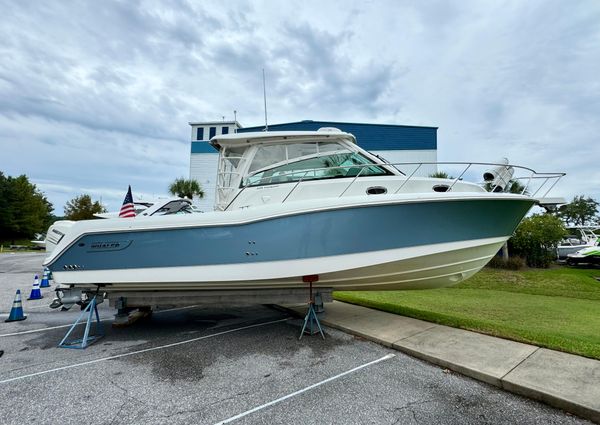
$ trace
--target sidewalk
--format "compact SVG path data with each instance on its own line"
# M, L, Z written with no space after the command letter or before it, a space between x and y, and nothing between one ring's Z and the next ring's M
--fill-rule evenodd
M413 356L527 397L538 400L596 422L600 424L600 361L472 332L423 321L350 304L335 301L325 305L325 313L319 316L321 323L401 351ZM302 317L306 312L306 305L287 307Z

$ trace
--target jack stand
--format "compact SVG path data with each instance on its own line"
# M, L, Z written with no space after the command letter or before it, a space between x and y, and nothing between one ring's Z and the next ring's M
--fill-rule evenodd
M320 333L323 339L325 339L321 326L315 311L315 301L313 296L312 287L313 282L318 281L318 275L303 276L303 281L309 283L309 306L307 314L305 317L304 322L299 339L300 340L305 333L312 335ZM306 329L308 324L309 328L310 329Z
M104 336L104 330L101 322L99 316L96 299L95 295L82 312L79 317L69 330L57 347L61 348L84 349L88 346L94 343L99 339ZM87 312L87 320L83 338L67 341L67 339L72 332L86 314ZM91 324L92 324L94 314L96 318L96 324L95 326L96 334L92 335L89 335Z

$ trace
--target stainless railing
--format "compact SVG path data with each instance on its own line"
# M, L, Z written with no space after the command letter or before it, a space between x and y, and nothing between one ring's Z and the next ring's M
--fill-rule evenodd
M229 204L226 209L231 205L240 194L248 187L268 184L289 183L294 181L272 181L275 179L279 180L294 176L301 175L284 198L282 203L287 200L301 183L317 179L317 173L322 173L334 171L360 168L359 172L354 176L352 180L337 197L343 196L354 184L361 175L365 176L362 171L369 167L374 167L388 169L392 167L407 177L393 193L397 194L412 180L423 177L415 177L416 173L425 166L461 166L458 170L458 177L445 179L452 180L445 191L451 191L458 182L462 180L466 173L475 166L492 167L512 170L509 180L503 178L502 182L487 181L481 182L474 182L490 192L509 192L513 182L527 181L522 186L521 194L526 194L535 198L549 182L549 186L541 197L545 197L566 173L539 173L531 168L509 164L480 162L442 162L409 162L374 164L357 164L309 169L305 170L283 172L274 176L263 177L258 180L250 181L252 177L259 172L248 175L244 180L241 187L242 189ZM544 180L532 193L529 191L533 181ZM401 168L414 167L413 172L404 172ZM513 176L514 171L522 171L525 175ZM314 177L306 179L312 173ZM503 181L505 185L501 186Z

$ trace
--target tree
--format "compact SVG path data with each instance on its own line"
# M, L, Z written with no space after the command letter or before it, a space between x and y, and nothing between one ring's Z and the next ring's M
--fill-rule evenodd
M525 186L522 184L517 180L511 180L509 183L509 188L508 192L515 194L528 194L528 190L525 190Z
M558 212L558 216L564 220L568 224L583 226L592 224L600 219L597 217L598 209L600 204L590 197L586 198L582 195L574 197L571 203L559 207Z
M68 220L84 220L95 219L94 214L103 213L107 211L105 207L98 201L93 202L90 195L86 194L78 196L67 202L64 208L65 218Z
M0 239L13 241L18 238L30 238L36 233L41 233L46 231L52 220L52 205L38 189L35 184L30 183L26 175L22 175L15 178L6 176L0 171Z
M517 228L514 235L509 241L512 253L525 258L528 266L546 268L556 257L556 247L561 240L567 235L562 221L558 218L550 214L535 214L530 217L524 219Z
M455 179L455 177L447 175L449 174L443 171L438 171L429 175L430 178L451 179Z
M484 185L485 190L490 192L493 190L496 192L506 192L516 194L528 194L529 192L525 190L525 186L517 180L510 180L506 188L502 188L501 186L497 186L492 182L486 182Z
M175 195L181 198L185 198L192 199L196 196L200 199L204 197L204 192L201 185L196 180L190 179L181 178L177 178L169 187L169 192L173 195Z

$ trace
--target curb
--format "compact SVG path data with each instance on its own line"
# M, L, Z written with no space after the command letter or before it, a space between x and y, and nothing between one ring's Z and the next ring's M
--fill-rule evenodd
M540 390L529 387L508 382L503 380L501 387L502 389L518 395L533 399L548 405L562 410L578 416L582 418L587 419L595 423L600 423L600 412L596 410L570 400L556 396Z

